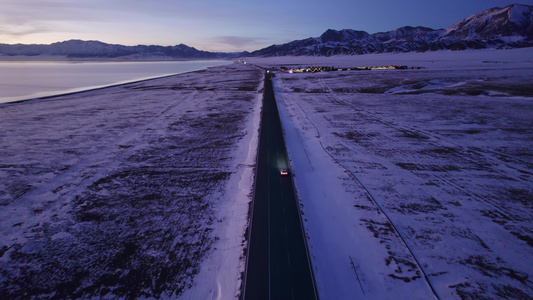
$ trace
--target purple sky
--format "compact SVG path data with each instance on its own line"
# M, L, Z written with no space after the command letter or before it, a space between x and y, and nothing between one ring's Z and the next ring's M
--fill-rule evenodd
M371 33L392 30L405 25L444 28L470 15L492 7L501 7L515 3L533 5L533 0L358 0L269 0L160 0L154 1L136 0L0 0L0 43L35 43L46 44L70 39L99 40L103 42L128 45L146 44L173 45L183 43L206 51L252 51L274 44L284 43L292 40L318 36L328 29L347 29L363 30Z

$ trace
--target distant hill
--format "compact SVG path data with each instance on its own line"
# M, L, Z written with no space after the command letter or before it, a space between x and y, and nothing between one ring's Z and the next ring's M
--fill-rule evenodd
M39 55L60 56L70 58L113 58L136 59L218 59L231 58L243 55L245 53L229 53L201 51L183 44L172 46L141 45L133 46L128 46L112 44L108 44L96 41L69 40L48 45L34 44L0 44L0 56L35 56Z
M273 45L263 49L252 52L248 56L275 56L296 55L327 56L343 54L348 55L374 53L449 50L481 49L488 48L516 48L533 46L533 6L527 5L514 4L501 8L494 8L486 10L466 18L445 29L434 29L423 27L413 27L407 26L391 31L372 34L362 31L346 29L340 31L329 29L319 37L293 41L282 45Z

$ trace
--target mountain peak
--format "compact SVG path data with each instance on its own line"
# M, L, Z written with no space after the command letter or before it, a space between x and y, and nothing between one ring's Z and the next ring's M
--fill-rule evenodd
M509 20L513 23L524 26L524 25L532 27L533 20L532 16L533 6L526 5L520 4L515 4L508 6L509 8Z
M344 29L339 31L331 29L329 29L323 33L320 37L320 39L323 43L332 42L344 42L356 39L361 39L366 37L370 34L364 31L359 31L348 29Z
M513 4L502 8L498 7L492 8L473 15L461 20L448 28L444 38L458 38L466 40L474 40L479 39L484 40L499 37L504 37L517 36L521 37L530 36L533 29L533 6L517 4Z

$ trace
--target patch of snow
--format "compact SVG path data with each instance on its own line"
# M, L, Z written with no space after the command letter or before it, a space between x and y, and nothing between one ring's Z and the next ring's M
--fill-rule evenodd
M226 185L226 189L216 209L222 224L216 227L214 233L219 239L213 246L215 249L203 263L200 272L195 278L192 288L184 292L181 298L186 299L237 299L240 292L242 277L245 270L244 266L243 250L246 245L244 230L249 226L249 207L252 191L258 142L258 137L262 99L262 94L258 93L255 101L255 105L245 127L247 131L234 154L233 172Z
M532 22L533 20L528 20L523 16L525 16L529 13L531 9L530 8L523 5L514 5L509 11L509 20L514 23L519 25L523 25L523 23L528 22L526 21Z

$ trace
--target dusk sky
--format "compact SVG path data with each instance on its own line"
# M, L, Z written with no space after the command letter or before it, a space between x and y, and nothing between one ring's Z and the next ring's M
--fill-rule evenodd
M501 7L515 3L533 5L533 0L343 0L314 1L306 0L159 0L155 1L139 0L0 0L0 43L47 44L71 39L96 40L108 43L130 45L144 44L173 45L183 43L201 50L214 51L252 51L271 45L309 37L316 37L328 29L349 29L362 30L372 33L392 30L405 25L444 28L470 15L495 6Z

